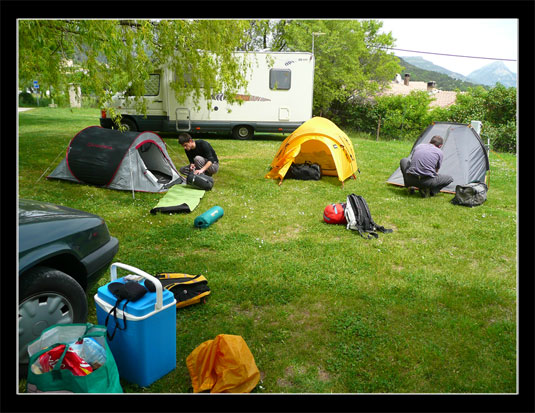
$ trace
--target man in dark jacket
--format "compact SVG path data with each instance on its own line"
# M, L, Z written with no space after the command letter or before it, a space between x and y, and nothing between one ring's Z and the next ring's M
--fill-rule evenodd
M179 134L179 142L183 147L190 163L180 168L179 172L184 175L188 175L192 172L195 174L199 174L203 173L210 176L214 175L219 170L219 160L212 146L207 142L201 139L195 140L187 133Z
M443 153L441 149L443 145L443 138L435 134L429 144L421 144L417 146L413 152L411 159L407 158L400 159L400 168L404 178L405 187L415 187L419 189L422 197L434 196L443 188L453 182L452 176L437 174L443 162Z

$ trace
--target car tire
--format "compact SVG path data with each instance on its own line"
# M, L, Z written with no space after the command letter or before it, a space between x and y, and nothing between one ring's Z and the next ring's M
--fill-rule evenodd
M58 270L42 266L38 266L30 270L19 278L19 313L18 317L19 325L19 371L22 378L26 376L29 357L27 351L28 344L40 336L41 332L46 328L55 324L82 323L87 322L88 312L87 298L85 292L78 282L70 276Z
M120 123L126 127L126 132L131 131L138 131L137 125L136 125L135 121L132 120L128 118L123 118Z
M232 131L232 134L233 138L241 140L245 140L250 139L252 138L254 134L254 130L251 126L245 125L239 125L235 127L234 127Z

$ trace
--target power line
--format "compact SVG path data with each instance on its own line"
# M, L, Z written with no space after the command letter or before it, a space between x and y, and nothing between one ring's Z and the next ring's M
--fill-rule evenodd
M496 58L484 57L468 56L462 55L448 54L432 52L428 52L411 50L394 48L387 48L391 50L392 50L409 52L427 54L438 55L456 57L468 58L479 59L495 60L516 62L518 60L512 59Z

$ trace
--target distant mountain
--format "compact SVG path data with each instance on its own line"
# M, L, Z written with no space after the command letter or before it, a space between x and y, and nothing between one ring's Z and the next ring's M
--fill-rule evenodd
M426 82L435 81L438 89L446 91L453 91L457 89L461 91L466 91L470 88L477 86L477 84L454 78L446 74L435 71L427 70L423 69L404 60L407 58L399 58L400 64L405 69L400 74L403 78L405 73L410 73L410 79L413 81L421 81ZM434 66L431 62L427 62L435 67L439 68L439 66ZM441 68L443 70L447 69Z
M484 66L478 70L474 71L467 76L457 73L436 65L429 61L419 56L407 56L399 59L415 67L425 70L444 74L452 78L472 84L476 85L493 86L498 82L507 87L516 87L517 76L508 69L503 62L497 61ZM439 86L437 80L437 88ZM412 73L410 78L413 78Z
M463 75L449 70L435 64L419 56L410 56L406 57L403 57L403 60L417 67L427 70L445 74L455 79L466 81L471 81L467 77Z
M496 61L470 73L468 76L468 80L472 82L490 86L494 86L498 82L507 87L517 87L517 76L506 67L504 63L500 61Z

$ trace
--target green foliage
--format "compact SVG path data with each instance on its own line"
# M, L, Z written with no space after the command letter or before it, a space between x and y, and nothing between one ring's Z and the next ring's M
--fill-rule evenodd
M483 87L478 86L478 87L469 89L468 93L458 93L455 105L449 106L444 113L446 117L445 121L464 123L468 123L472 120L484 120L485 112L484 103L485 105L485 97L487 93Z
M496 86L488 90L484 100L485 116L486 121L494 125L505 125L510 122L516 120L517 89L513 87L508 88L498 83Z
M232 53L246 40L246 30L249 25L248 21L210 20L189 21L185 20L161 20L158 25L158 47L155 51L154 58L160 64L166 64L175 72L175 78L171 85L179 102L184 102L187 96L193 91L193 101L197 105L201 97L209 101L212 93L223 92L228 102L236 102L235 95L240 87L245 87L247 83L245 78L246 64L242 61L236 60Z
M441 110L433 109L432 114L433 119L437 121L447 121L463 123L469 123L473 120L480 120L483 126L480 134L484 140L489 139L493 150L504 152L516 152L517 131L516 120L517 89L513 87L508 88L500 84L487 90L482 87L470 88L464 93L458 93L456 104Z
M468 88L467 92L458 91L456 103L446 108L437 107L430 109L432 98L424 91L411 92L409 95L381 96L374 98L363 99L356 96L342 104L338 103L333 106L333 119L345 127L376 136L380 121L379 137L385 139L404 139L413 141L432 122L444 121L469 124L473 120L478 120L482 122L481 137L485 140L490 139L492 149L501 152L516 152L516 88L507 88L502 85L498 85L488 90L482 87Z
M275 51L281 51L285 49L286 43L283 36L285 27L289 21L285 20L250 20L249 22L250 26L246 29L247 36L243 44L241 45L239 50L246 51L256 51L269 49Z
M407 96L382 96L377 99L377 111L381 117L381 133L388 137L403 139L421 133L421 125L430 123L430 116L427 110L432 98L425 92L421 91L412 92Z
M508 123L498 125L488 124L483 128L482 134L483 138L488 138L490 141L492 149L498 152L505 152L516 153L517 149L517 132L516 123L513 119L506 122Z
M382 25L379 21L335 20L296 20L287 22L283 29L283 37L284 50L293 51L302 51L311 50L314 41L315 68L313 113L329 117L332 113L331 107L338 102L344 102L355 93L365 96L376 91L393 77L400 69L397 59L392 55L387 54L381 47L391 46L393 42L391 35L377 33ZM313 33L325 33L322 35L313 35Z
M175 70L176 76L171 85L180 102L192 91L196 103L201 96L208 97L214 91L224 91L232 101L236 89L244 85L243 65L232 58L232 53L243 41L248 23L244 21L224 20L20 20L19 25L19 79L20 85L38 79L42 90L53 90L54 94L67 94L69 85L74 84L81 86L83 94L94 94L99 106L107 106L113 94L129 90L136 98L138 109L145 114L147 105L142 97L149 74L162 65L167 64ZM190 81L184 82L186 75Z
M353 100L342 106L338 113L342 124L354 130L376 134L380 121L380 138L399 139L411 138L420 133L431 120L431 114L427 111L432 98L424 91L413 91L409 95L383 96L378 97L374 100L361 100L359 104L357 100Z
M36 106L36 100L32 94L27 92L23 92L19 94L19 106L22 107L32 106Z

